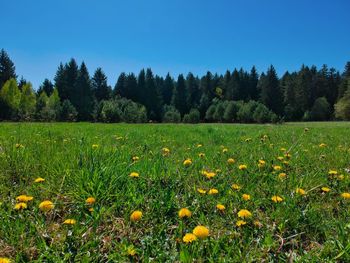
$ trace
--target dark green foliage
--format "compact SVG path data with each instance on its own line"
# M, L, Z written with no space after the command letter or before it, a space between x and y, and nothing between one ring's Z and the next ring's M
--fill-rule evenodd
M97 101L106 100L107 100L111 97L112 93L111 87L107 85L107 77L101 68L97 68L91 80L91 84L93 93Z
M184 115L183 122L186 123L199 123L200 121L200 111L199 113L198 109L191 109L189 113Z
M62 121L76 121L77 119L78 113L74 106L73 105L69 100L65 100L64 102L63 100L61 111L60 117Z
M176 86L173 93L172 102L172 104L180 113L182 117L185 113L187 113L188 108L187 105L187 98L188 96L186 88L185 80L182 74L180 74L177 81Z
M240 108L241 106L242 108L243 102L241 101L229 101L226 106L223 118L225 122L234 122L238 120L237 118L237 114Z
M170 105L172 96L173 95L174 85L174 81L171 77L169 73L168 73L165 78L163 86L162 94L163 98L163 103L166 105Z
M0 91L1 89L5 83L7 81L11 79L16 79L17 77L16 73L15 72L15 68L14 64L10 58L9 57L7 53L4 49L1 49L0 54Z
M46 79L45 79L41 86L39 88L37 92L38 96L39 95L44 91L49 97L53 92L54 90L54 86L50 80Z
M163 116L162 121L166 123L177 123L181 122L181 117L180 113L175 107L167 105L165 105L163 109Z

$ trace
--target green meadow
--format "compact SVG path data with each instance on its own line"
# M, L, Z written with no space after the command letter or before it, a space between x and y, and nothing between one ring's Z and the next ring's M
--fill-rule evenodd
M350 150L350 122L329 123L298 123L278 125L182 124L105 124L81 123L0 123L0 256L15 262L256 262L350 262Z

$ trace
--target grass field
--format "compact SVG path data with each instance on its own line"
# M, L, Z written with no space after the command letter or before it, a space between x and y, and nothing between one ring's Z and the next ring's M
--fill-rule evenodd
M350 180L348 170L350 166L350 123L302 123L279 125L141 125L76 123L78 124L2 123L0 127L0 257L8 258L14 262L125 262L132 261L177 262L250 262L275 261L350 262L350 193Z

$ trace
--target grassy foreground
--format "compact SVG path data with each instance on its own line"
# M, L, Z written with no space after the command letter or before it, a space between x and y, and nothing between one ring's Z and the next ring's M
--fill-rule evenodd
M350 163L350 123L306 123L279 125L151 125L100 124L80 123L74 124L2 123L0 130L0 256L15 262L125 262L132 261L177 262L200 262L303 261L324 262L335 261L350 262L350 193L350 182L348 170ZM195 227L200 225L206 228L199 228L191 235ZM43 203L44 199L52 202Z

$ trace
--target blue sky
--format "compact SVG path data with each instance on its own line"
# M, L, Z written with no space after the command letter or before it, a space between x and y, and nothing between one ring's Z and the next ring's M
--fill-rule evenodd
M226 69L232 70L235 66L250 69L252 65L256 65L259 71L265 71L270 64L274 65L280 74L287 70L297 70L303 64L320 66L325 63L342 71L346 61L350 61L350 0L344 0L204 0L129 0L125 1L113 0L37 0L33 1L21 0L0 0L1 13L0 18L0 47L6 50L15 63L18 75L32 82L36 89L45 78L52 79L60 62L67 62L72 56L80 63L85 60L91 75L97 67L101 66L109 78L109 83L114 85L118 76L121 71L138 73L142 67L151 67L156 74L165 75L168 71L174 75L191 71L196 74L203 74L208 70L213 72L224 73Z

